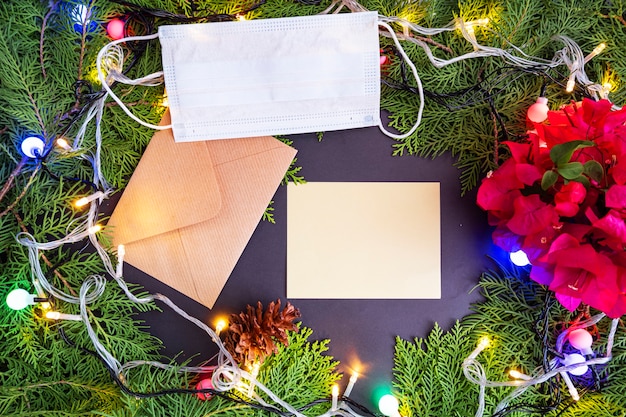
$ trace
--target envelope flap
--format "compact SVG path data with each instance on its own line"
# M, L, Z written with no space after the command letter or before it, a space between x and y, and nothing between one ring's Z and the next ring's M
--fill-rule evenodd
M203 142L175 143L172 131L168 129L155 133L144 153L109 222L114 228L115 244L125 244L196 224L213 218L220 211L222 203L219 186L210 152ZM171 119L167 111L160 124L169 124Z

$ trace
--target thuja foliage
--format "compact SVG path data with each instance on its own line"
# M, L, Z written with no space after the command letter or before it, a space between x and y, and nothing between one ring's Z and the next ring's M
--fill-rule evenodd
M298 408L306 406L313 401L328 397L333 383L340 377L335 370L337 364L332 357L325 355L329 341L308 341L314 331L301 325L298 332L288 331L289 345L279 347L279 352L268 357L260 368L258 380L282 398ZM216 396L206 401L201 401L194 395L177 394L162 396L145 396L141 398L130 395L123 396L120 400L122 405L107 415L114 416L143 415L156 417L178 415L193 416L222 415L248 417L269 415L269 413ZM143 394L154 393L160 390L176 388L193 388L196 379L174 371L156 371L147 367L142 367L130 372L130 377L133 382L130 387L135 391ZM328 408L328 404L321 404L322 411L318 408L310 408L307 414L314 415L320 414ZM256 393L264 396L257 388ZM241 399L247 399L242 394Z
M484 273L478 285L485 300L472 306L473 313L463 319L447 332L436 326L427 338L410 341L396 339L394 385L401 399L406 416L473 416L478 406L478 387L467 381L463 374L461 365L484 335L490 338L490 345L478 357L484 368L488 379L496 381L509 381L508 372L512 368L530 375L542 366L544 336L548 346L554 348L557 335L580 317L554 303L553 295L543 287L529 280L527 275L503 271ZM624 364L626 357L626 336L620 324L615 341L612 359L605 368L598 369L601 388L579 386L580 392L585 392L577 403L572 401L562 380L555 381L556 387L545 383L529 390L510 404L511 416L534 415L563 416L610 416L623 415L626 411ZM514 388L486 388L486 415L492 415L498 402L511 392ZM610 320L605 318L598 325L593 349L599 356L605 353Z
M63 134L71 144L85 116L81 111L101 89L95 73L95 56L107 41L103 26L112 17L136 12L144 16L130 26L136 34L153 33L159 24L173 24L168 18L148 18L147 12L104 0L0 1L0 51L3 61L0 71L0 295L4 296L15 287L31 288L31 274L26 249L14 240L19 232L29 232L38 242L62 238L86 214L70 204L78 197L93 192L91 159L95 148L94 125L89 126L81 149L64 153L52 150L54 139ZM120 393L99 360L84 350L92 348L81 323L43 320L41 306L14 313L0 302L0 415L106 415L251 415L257 412L244 405L234 404L220 398L202 403L190 395L138 398ZM543 84L553 104L581 98L580 88L572 95L563 94L564 68L545 75L504 68L500 58L475 59L436 70L418 47L407 45L407 52L416 63L428 94L422 125L410 138L395 143L395 155L437 156L450 151L457 159L464 191L473 187L482 175L506 157L498 143L524 133L524 109L535 100ZM414 343L398 341L396 373L405 409L417 415L470 415L476 390L461 378L456 365L472 348L476 335L488 330L496 335L501 347L481 355L493 379L511 362L530 371L537 363L539 351L529 328L545 295L536 285L486 275L481 284L487 301L475 307L476 313L447 333L436 327L428 338ZM475 31L480 44L507 48L511 42L531 55L549 59L561 46L551 38L559 34L570 36L588 53L601 41L608 44L607 50L588 64L590 79L613 82L612 99L620 105L626 93L619 83L626 73L626 60L618 47L625 44L624 1L513 0L498 2L475 0L459 3L441 0L415 1L363 1L363 6L387 15L399 15L427 28L443 26L459 16L466 20L489 17L490 27ZM299 405L328 395L329 387L337 378L333 360L323 355L327 344L305 342L311 332L302 327L300 335L291 334L291 345L265 363L259 377L272 389ZM160 344L135 317L138 312L156 308L153 304L137 305L129 301L117 287L109 284L102 298L90 307L89 318L104 345L122 361L158 359ZM115 104L106 103L102 124L102 170L108 182L121 192L154 132L133 123ZM87 276L104 272L99 258L91 253L87 242L43 252L39 262L51 283L69 293L76 293ZM579 403L567 409L566 415L623 413L624 376L619 365L624 364L624 339L618 338L606 388L600 393L587 393ZM240 13L254 2L219 0L136 0L136 5L192 17ZM117 86L113 89L137 116L156 124L163 114L162 87ZM404 131L414 122L418 100L415 93L384 87L382 99L394 127ZM133 371L133 390L149 392L166 388L191 386L189 377L178 373L141 368ZM248 14L247 18L268 18L317 14L332 3L326 0L317 5L305 5L293 0L269 0ZM126 50L133 68L126 67L128 77L135 78L160 70L159 42L151 41L143 48ZM435 54L446 59L472 50L457 31L431 37ZM18 143L27 135L40 135L47 143L45 159L24 159ZM395 56L383 71L388 80L402 81L400 60ZM552 324L568 320L566 313L552 309ZM480 83L480 97L457 94ZM77 313L77 306L57 303L55 307L68 313ZM489 392L488 409L505 392ZM299 181L298 167L291 167L287 179ZM532 401L546 400L544 393L530 393ZM492 77L506 70L506 78Z

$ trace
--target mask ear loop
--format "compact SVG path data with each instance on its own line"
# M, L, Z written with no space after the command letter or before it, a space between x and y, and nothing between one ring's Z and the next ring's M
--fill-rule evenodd
M420 102L418 110L417 120L411 129L406 134L396 134L389 131L383 126L382 119L378 125L379 129L386 135L395 139L404 139L413 134L421 123L424 105L424 96L422 83L414 64L406 54L397 37L394 30L386 23L378 20L378 25L386 29L389 33L402 57L403 57L405 61L412 71L416 82Z
M124 38L110 42L99 51L96 62L98 77L101 84L106 91L126 114L134 120L144 126L157 130L163 130L170 129L173 125L156 125L143 121L133 114L127 107L113 92L109 85L108 81L118 81L126 84L137 85L156 86L163 83L163 72L161 71L134 80L130 79L123 75L122 71L123 63L123 52L121 48L118 44L129 41L145 41L158 38L158 33L149 35L133 36ZM104 74L103 67L108 68L108 74ZM113 51L108 51L113 47Z

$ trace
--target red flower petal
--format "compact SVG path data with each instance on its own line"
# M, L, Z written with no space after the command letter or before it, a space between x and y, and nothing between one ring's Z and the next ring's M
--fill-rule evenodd
M531 148L530 144L525 144L514 142L509 141L505 141L504 144L507 145L511 152L512 158L518 163L527 163L530 154Z
M515 168L516 168L516 175L519 181L527 185L532 185L536 182L541 180L543 173L540 169L533 165L529 164L522 163L518 163Z
M626 185L626 160L621 160L623 161L618 161L616 165L615 165L609 169L609 175L612 177L616 184L622 185Z
M616 210L611 210L606 215L593 223L593 227L600 230L605 233L608 237L604 243L615 250L622 251L626 242L626 224L624 220Z
M492 235L492 239L495 245L499 247L508 252L514 252L520 249L522 242L523 238L520 236L511 232L507 227L503 226L499 226L493 231Z
M512 218L507 223L508 228L514 233L523 236L536 233L558 221L558 216L553 207L541 201L538 195L534 194L529 196L519 196L514 201L514 213Z
M564 307L570 311L573 311L577 309L580 304L582 300L579 298L574 297L567 295L562 294L557 292L555 295L557 299Z
M573 217L579 212L579 204L584 201L586 194L586 189L581 183L574 181L570 181L570 182L562 186L555 196L555 209L559 215L567 217Z
M611 112L612 104L609 100L603 99L597 101L585 98L582 102L583 119L586 124L593 125L597 126L602 125L607 115Z
M542 266L533 264L531 270L530 274L530 278L536 282L542 285L550 285L554 277L554 269L551 267Z
M626 185L612 185L606 192L605 196L606 206L619 209L626 208Z

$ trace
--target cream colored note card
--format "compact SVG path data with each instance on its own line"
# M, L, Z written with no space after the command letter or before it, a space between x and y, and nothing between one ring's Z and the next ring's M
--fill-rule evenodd
M300 185L288 184L287 257L287 298L352 299L439 299L441 295L440 200L440 184L421 182L311 182Z

